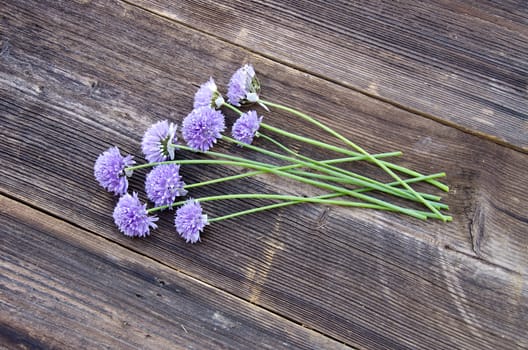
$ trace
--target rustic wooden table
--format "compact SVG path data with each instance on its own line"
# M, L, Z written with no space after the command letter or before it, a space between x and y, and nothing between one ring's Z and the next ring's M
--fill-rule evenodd
M52 1L5 0L0 5L0 348L276 349L289 348L322 349L353 348L364 349L528 349L528 5L527 1L469 0L410 1L232 1L104 0ZM190 110L195 89L213 75L223 90L233 71L247 61L255 66L263 87L262 96L308 111L372 152L403 150L398 163L428 174L446 170L450 192L444 196L453 222L423 221L388 212L316 205L291 206L207 226L201 244L188 245L173 231L171 213L162 213L159 229L146 239L130 239L118 232L111 215L117 199L100 188L93 177L93 165L98 154L113 144L142 161L139 143L145 130L154 122L166 118L179 122ZM309 193L311 189L270 175L196 190L194 196L236 192ZM264 114L269 123L332 143L333 139L308 123L275 112ZM230 167L186 167L181 170L188 184L236 172ZM249 207L251 201L236 201L208 207L212 216ZM326 159L334 155L291 142L296 150ZM130 188L141 192L144 173L132 178ZM240 154L240 150L220 141L216 149ZM374 167L361 166L369 174L380 175ZM226 112L229 124L235 118Z

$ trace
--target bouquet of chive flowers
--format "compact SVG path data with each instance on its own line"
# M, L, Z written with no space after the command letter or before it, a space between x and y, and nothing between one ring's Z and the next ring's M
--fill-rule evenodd
M235 72L230 79L226 101L212 78L201 86L194 96L194 109L183 119L180 130L185 145L178 142L178 125L167 120L157 122L146 131L141 142L141 148L147 162L137 165L131 155L122 155L118 147L111 147L101 154L95 162L94 173L96 179L102 187L120 197L113 213L114 222L122 233L131 237L144 237L149 235L151 229L156 229L157 211L175 209L174 225L179 235L188 242L197 243L205 226L214 222L284 206L302 203L309 203L366 208L396 212L420 219L434 218L446 222L452 219L440 211L449 209L438 196L416 191L410 185L414 183L425 182L447 192L449 187L437 180L443 173L425 175L385 160L390 157L399 156L401 152L371 154L338 132L305 113L283 105L264 100L260 96L260 83L251 64L246 64ZM235 193L197 198L188 195L193 188L267 173L284 177L320 188L328 193L311 197L285 195L276 193ZM278 128L266 123L263 116L251 106L261 106L261 112L269 114L275 109L291 114L292 118L301 118L335 137L343 146L339 147ZM187 164L229 165L248 170L242 173L187 185L180 174L180 167ZM201 202L211 201L261 198L274 200L276 203L210 218L203 211ZM291 150L288 146L276 140L272 135L277 135L331 151L339 155L332 159L318 160ZM282 165L255 161L248 157L209 151L220 138L224 142L241 146L242 153L258 152L281 161ZM393 182L387 183L344 169L340 164L360 161L368 162L380 168L393 178ZM150 169L145 179L145 193L152 205L147 210L147 204L140 201L137 192L128 193L128 178L139 169ZM224 134L226 127L222 109L228 109L240 115L231 128L231 137ZM176 160L178 152L198 152L204 155L204 159ZM374 191L399 198L397 203L371 196ZM251 144L256 136L272 147L266 148ZM424 206L421 210L403 206L406 201Z

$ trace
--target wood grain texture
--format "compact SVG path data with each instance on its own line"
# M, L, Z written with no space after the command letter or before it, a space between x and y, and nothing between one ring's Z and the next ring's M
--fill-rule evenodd
M163 16L205 32L275 60L420 113L436 120L528 152L528 3L524 1L485 1L447 0L427 2L413 0L399 1L242 1L216 2L197 0L188 0L175 2L164 0L128 0L131 2Z
M55 348L139 349L279 349L303 348L346 349L346 346L291 322L233 296L188 277L149 258L40 212L0 195L1 254L0 263L2 270L0 278L0 343L1 347L50 349Z
M117 1L97 1L83 4L48 2L31 3L11 1L2 11L2 40L0 101L2 149L1 192L41 209L207 283L352 346L363 348L450 348L483 349L528 347L525 329L528 311L526 208L528 189L523 180L528 169L526 155L425 119L324 80L310 76ZM455 219L451 224L418 221L388 213L313 206L298 206L208 226L203 243L191 247L177 237L171 224L171 212L163 215L160 229L146 240L129 240L117 232L110 215L115 201L98 187L92 177L93 161L102 150L114 144L139 157L139 142L144 131L154 121L169 117L179 122L191 107L196 86L213 74L223 86L232 71L248 59L256 65L268 99L284 101L312 113L374 152L401 149L406 154L400 163L427 173L446 170L452 191L446 198ZM310 189L268 176L197 191L192 195L258 191L309 194ZM265 115L270 123L326 140L330 139L310 126L277 112ZM188 168L182 170L188 183L237 171L229 168ZM211 217L250 206L249 202L232 202L206 207ZM332 155L293 144L298 149L324 158ZM136 174L130 188L141 191L143 175ZM238 153L242 150L220 143L220 150Z

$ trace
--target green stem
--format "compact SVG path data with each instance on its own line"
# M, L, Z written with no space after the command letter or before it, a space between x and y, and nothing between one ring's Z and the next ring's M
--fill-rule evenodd
M355 156L359 153L349 150L334 146L312 139L291 133L264 123L261 123L261 127L269 130L297 140L323 148L344 154ZM292 108L266 101L260 100L263 104L287 111L311 122L331 133L337 133L323 124L309 116ZM386 167L393 169L412 176L422 176L422 174L407 168L388 162L377 162L369 158L369 161L377 164L381 164ZM438 181L432 180L427 181L427 182L447 192L449 191L448 186ZM341 140L345 139L344 143L352 142L338 134ZM364 154L363 152L359 152Z
M249 149L283 160L304 165L304 166L336 176L340 176L341 174L313 163L300 160L280 154L255 146L246 144L233 139L224 135L223 139L229 142L246 147ZM403 198L411 200L415 200L415 197L401 189L388 186L380 182L375 183L366 181L358 178L349 178L350 181L354 181L356 185L363 187L368 187ZM422 200L425 201L432 207L434 208L429 202L424 199Z
M308 203L328 204L376 209L382 210L386 207L368 203L326 199L313 197L303 197L287 195L252 193L253 194L235 194L221 195L198 198L193 200L200 202L204 202L220 200L247 199L266 199L290 201L301 203ZM181 205L187 202L187 200L176 202L171 204L157 207L147 210L148 213L152 213L156 211L162 210ZM342 194L336 193L332 193L331 196L342 196ZM329 198L329 195L325 195L326 198Z
M251 209L207 220L210 222L218 221L242 215L248 214L283 206L301 203L313 203L351 207L366 208L382 210L391 210L383 206L361 202L357 202L341 200L332 200L328 198L337 197L343 195L340 193L332 193L314 197L301 197L289 195L265 194L260 194L237 194L221 195L198 198L193 200L200 202L204 202L222 200L245 199L263 199L282 200L288 202L279 203ZM184 200L167 205L153 208L146 211L150 214L154 212L181 205L182 205L188 201ZM420 212L425 215L430 216L434 214L426 212Z
M327 164L333 164L351 162L357 161L366 160L366 157L361 155L350 157L349 157L326 160L319 161L320 163ZM401 156L403 152L397 151L392 151L394 152L390 152L375 154L371 156L375 157L379 159L390 157Z
M244 113L241 110L234 106L226 102L224 102L223 106L228 108L240 115Z
M219 221L239 216L244 215L255 213L261 211L269 210L273 209L292 205L302 203L301 201L286 201L256 208L254 208L230 214L208 220L211 222L214 221ZM332 193L314 197L311 198L318 198L322 199L333 198L342 196L342 193Z
M343 154L351 156L358 156L358 153L350 150L335 146L329 145L320 141L305 137L282 130L266 124L264 122L264 127L261 122L262 127L278 134L289 137L293 139L313 145L319 147L324 148ZM399 171L405 174L415 177L420 177L424 175L410 169L385 161L381 161L387 166ZM449 187L441 182L432 179L425 181L437 187L446 192L449 192Z
M259 208L267 208L261 210L266 210L276 208L297 204L302 202L298 200L293 201L287 201L273 204L261 207ZM183 205L186 201L180 201L171 204L152 208L147 210L147 213L150 213L174 207L179 205ZM311 198L316 198L325 199L339 197L344 196L340 193L332 193L314 197ZM211 197L203 197L195 200L202 202ZM300 197L304 199L306 197Z
M251 171L241 174L233 175L186 185L184 187L186 190L199 187L235 180L242 178L268 173L269 171L264 171L258 170L256 171ZM340 183L350 183L344 178L340 178L303 171L293 170L294 165L287 165L289 166L277 167L269 167L278 170L286 170L292 174L306 177L310 177ZM410 182L420 182L425 180L444 176L443 173L429 175L415 178L403 180ZM441 197L425 193L421 193L424 197L431 201L440 202ZM440 203L433 203L437 208L448 209L447 205ZM364 192L371 191L371 188L360 188L353 191L360 192ZM389 184L387 184L392 186L397 185L397 181Z
M399 177L378 160L360 147L347 139L330 128L311 117L303 113L285 106L279 105L265 101L261 101L265 104L268 104L273 107L281 108L305 119L317 125L351 146L361 153L366 156L369 161L373 162L379 166L390 175L401 185L408 190L406 192L383 184L372 179L354 174L354 177L361 181L370 182L371 186L362 184L361 186L369 187L404 198L421 202L442 220L447 221L446 217L433 205ZM237 142L238 144L249 148L254 147L253 149L262 153L276 157L283 156L276 153L267 151L258 147L244 144L224 136L225 139ZM291 134L279 129L275 128L264 123L260 123L261 127L271 128L275 131L284 133L284 135ZM224 106L226 106L239 114L243 113L239 109L224 102ZM322 171L320 165L317 170L329 173L338 176L339 172L328 169ZM327 148L331 146L321 142L316 143L322 147ZM304 165L316 169L308 163ZM310 161L311 165L316 163Z
M301 155L290 149L281 143L270 137L261 133L258 134L258 135L272 143L286 152L302 160L312 163L320 165L328 169L332 170L334 174L341 173L338 177L344 180L338 182L353 184L355 182L349 180L350 177L368 182L374 184L382 186L398 186L400 182L394 182L390 184L386 184L338 167L332 166L327 163L320 162L311 158ZM406 180L403 180L407 183L418 182L417 180L412 180L415 179L420 179L420 181L425 181L422 179L431 179L428 177L421 176ZM412 200L415 198L409 191L397 188L397 190L407 194L404 198ZM420 195L429 200L433 197L433 200L439 200L437 196L432 196L428 194L424 194L420 192ZM439 173L442 175L435 176L435 178L445 176L445 173ZM315 177L312 174L307 176Z
M186 185L185 184L184 189L188 189L195 188L228 181L235 180L242 178L268 173L268 170L257 170L255 171L250 171L245 173L214 179L192 184ZM298 163L293 165L279 166L266 166L267 169L284 170L290 171L292 168L299 167ZM310 173L303 171L298 171L299 175L302 176Z
M231 160L212 160L208 159L198 160L175 160L159 162L153 162L129 167L125 168L125 172L138 170L145 168L154 167L159 165L174 164L185 165L208 164L240 166L246 168L253 168L257 165L261 170L251 171L246 173L229 176L187 185L183 188L187 190L193 188L209 185L256 175L270 172L271 169L279 170L288 170L302 166L298 164L294 164L282 166L274 166L269 164L247 160L239 157L231 156L215 152L202 152L203 154L216 156L225 158ZM193 150L185 146L181 146L178 148Z
M362 155L357 155L355 156L342 158L338 158L327 160L320 161L320 163L327 164L334 164L365 160L366 160L366 156ZM207 154L217 156L221 156L225 158L229 158L229 155L212 151L202 152L196 150L190 147L182 145L178 145L178 148L184 150L191 151L191 152ZM400 156L402 153L398 151L392 151L394 152L389 152L371 155L374 157L379 158L385 158L397 156ZM244 160L248 162L256 164L263 165L276 166L265 163L234 156L231 157L240 160ZM300 167L304 165L296 164L296 167Z
M169 161L149 163L128 168L128 170L135 170L165 164L210 164L229 165L266 171L281 176L309 184L334 192L338 192L375 204L385 207L390 210L406 214L416 218L425 220L427 216L416 210L406 208L386 202L382 200L359 193L357 193L351 190L298 176L290 173L252 164L247 162L239 162L227 160L172 160L174 161ZM204 154L208 154L210 152L204 152Z
M270 166L265 163L261 163L255 162L259 165L278 170L286 170L296 175L307 177L311 177L341 183L351 183L344 178L340 178L324 175L316 174L309 172L292 170L295 168L299 167L299 164L295 164L283 166ZM235 175L205 181L186 185L183 187L188 190L189 189L238 179L251 176L268 173L270 170L257 170ZM428 179L440 177L445 174L440 173L416 178L407 179L404 181L413 182L418 182ZM441 197L425 193L421 194L429 200L437 202L441 200ZM353 190L357 192L364 192L372 190L371 187ZM432 204L440 208L449 209L445 204L437 203ZM208 154L214 153L217 156L228 156L223 154L214 152L208 152ZM238 161L242 160L242 158L232 156L231 159ZM340 161L341 159L327 160L326 162ZM351 158L343 158L346 160L358 160L353 157ZM398 183L394 182L388 185L394 186Z
M253 171L244 174L240 174L189 185L185 187L186 189L228 181L238 179L249 176L252 176L265 173L270 171ZM238 157L216 152L208 151L205 154L241 162L247 162L252 164L270 168L275 167L265 163L253 161ZM343 158L321 161L320 164L332 164L350 161L363 160L365 156L357 156L355 157ZM293 164L277 168L276 170L289 170L303 166L304 164ZM389 152L387 153L373 155L380 158L397 155L399 152ZM440 197L428 194L423 194L428 199L434 201L440 201ZM303 171L301 172L297 172L298 175L305 176L312 176L310 172ZM180 149L194 151L195 150L186 146L179 146ZM372 189L368 188L361 192ZM397 189L404 192L406 190Z
M194 188L238 179L266 173L270 171L260 171L253 171L242 174L224 177L193 184L186 185L185 189ZM278 167L265 163L248 160L245 160L246 161L252 164L270 168L274 167L278 170L288 170L301 167L301 164L294 164ZM358 156L354 157L342 158L323 161L320 163L331 164L354 161L360 160L364 160L365 156ZM208 151L207 154L210 155L238 161L244 161L242 158L216 152ZM389 152L387 153L373 155L380 158L400 155L399 152ZM181 149L195 152L195 150L186 146L180 145L178 149ZM310 174L309 172L301 171L298 173L302 176L304 174ZM440 200L440 196L435 198L428 198L432 200Z
M267 165L272 167L276 166L265 163L234 156L230 156L230 155L212 151L202 152L196 150L187 146L179 145L178 148L183 150L192 151L190 152L201 153L221 157L228 159L236 160L241 161L246 161L250 163L264 166ZM357 155L351 157L339 158L321 161L319 163L326 164L333 164L349 162L357 161L366 160L366 156L362 155ZM401 152L396 151L394 152L389 152L371 155L374 157L379 158L383 158L397 156L401 155ZM294 164L291 165L292 168L298 167L302 167L302 164L298 164L298 160L295 160ZM247 145L241 143L241 145Z
M397 181L405 188L409 191L421 202L441 219L445 222L446 218L441 213L410 186L406 183L396 174L384 164L375 158L371 157L369 153L361 147L340 134L331 128L313 118L306 114L291 108L282 105L264 101L260 102L264 104L287 111L313 124L326 131L360 153L366 155L370 161L376 164Z
M353 184L354 182L342 177L337 177L314 173L297 171L298 170L288 170L289 173L305 177L315 178L321 180L344 184L351 183ZM432 205L439 209L449 209L448 205L442 203L438 203L441 199L441 197L425 193L420 193L423 197L431 201ZM403 180L409 183L421 182L427 179L439 178L444 176L444 172L435 174L419 177L407 179ZM367 192L372 190L372 188L361 188L359 189L355 189L354 191L362 193ZM392 182L387 184L391 186L396 186L400 183L396 182Z
M126 172L133 171L141 169L153 167L159 165L171 164L188 165L214 164L217 165L231 165L244 167L248 167L255 166L249 162L240 161L222 160L199 159L194 159L190 160L174 160L158 162L154 162L137 165L128 167L123 170Z
M277 174L277 170L273 171L269 164L246 160L246 159L217 152L207 151L202 154L220 157L238 162L243 162L246 164L250 164L266 172L269 172ZM269 151L250 145L243 144L245 146L260 152L266 154L290 161L291 162L297 162L299 163L285 166L279 171L278 175L286 174L288 173L282 173L282 171L302 166L314 167L313 165L306 162L298 162L298 160ZM358 193L357 190L351 190L339 187L334 187L334 190L338 192L342 189L346 191L349 195L353 196L353 193ZM367 187L373 187L368 184L361 182L361 180L357 180L356 184ZM237 141L225 136L223 138L228 141L237 144L241 144ZM181 149L193 150L185 146L180 146ZM404 190L388 187L395 191L404 191ZM440 200L440 197L433 198L433 200L437 199ZM366 191L364 190L358 192L360 193ZM323 171L328 171L327 169L323 169ZM317 182L321 184L325 183Z
M184 187L186 189L210 185L221 182L228 181L261 174L269 173L271 169L286 171L290 172L296 175L307 177L315 177L322 176L321 179L325 179L325 175L319 175L304 171L297 171L292 170L303 165L300 164L293 164L282 166L270 166L269 164L253 161L248 161L253 165L261 166L266 168L266 170L261 170L251 171L243 174L239 174L191 184ZM238 162L244 161L243 158L238 157L216 152L208 151L203 154L228 159ZM443 172L438 174L428 175L424 175L420 178L415 178L407 179L404 181L416 182L443 176ZM330 176L326 176L327 180L336 182L351 183L342 178L337 178ZM429 200L438 202L442 199L441 197L425 193L423 193ZM362 188L353 190L356 192L366 192L372 190L372 188ZM338 161L342 159L334 159L323 162L329 162ZM437 203L432 204L442 207L445 205ZM354 157L350 158L341 158L344 160L350 159L354 160ZM394 182L388 185L394 186L398 183ZM156 163L149 166L159 165ZM177 161L169 161L173 163Z

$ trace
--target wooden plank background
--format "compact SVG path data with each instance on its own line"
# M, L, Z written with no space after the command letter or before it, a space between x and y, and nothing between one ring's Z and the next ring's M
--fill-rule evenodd
M525 102L521 85L526 69L526 44L513 47L527 33L523 6L500 29L514 33L505 43L500 33L483 35L516 4L481 4L460 26L478 23L473 42L452 46L450 41L435 42L397 12L385 20L389 32L398 18L409 36L398 44L403 51L415 33L436 50L469 50L449 67L457 71L455 80L442 80L435 74L453 74L441 63L427 75L427 64L389 55L384 64L392 73L377 69L378 57L374 51L352 45L337 28L321 30L328 19L339 18L354 36L367 35L346 12L361 9L365 21L373 3L315 11L308 2L302 16L275 3L251 4L252 15L234 1L221 4L199 3L126 2L101 0L70 2L42 1L11 1L1 6L0 101L2 149L0 153L2 256L0 340L7 344L46 347L79 346L138 347L255 348L256 344L271 348L447 348L486 349L527 347L528 299L528 203ZM174 233L170 212L163 215L159 230L146 240L128 239L118 232L110 215L116 200L101 190L93 178L93 163L99 153L112 144L140 158L139 140L149 124L167 117L179 122L191 109L195 87L213 75L222 87L242 62L252 62L257 69L266 99L284 102L313 114L373 152L404 150L400 163L426 173L446 170L451 191L445 197L455 221L451 223L422 222L390 213L307 205L290 207L211 225L199 245L187 245ZM192 191L195 196L237 192L312 193L310 188L268 176ZM264 114L269 123L331 142L331 138L308 125L277 112ZM183 174L188 183L233 173L237 169L184 167ZM480 75L465 69L464 60L487 60L486 55L497 60L496 74ZM212 216L249 207L253 203L241 201L206 206ZM499 91L484 86L498 75L508 89ZM453 22L457 19L453 3L437 2ZM325 158L334 155L293 143L294 148ZM492 52L496 41L512 49L504 56ZM379 54L395 49L387 36L379 45ZM364 95L366 78L377 83L377 92ZM223 151L260 158L220 142ZM143 175L133 177L130 188L141 191ZM481 123L470 116L485 106L494 112L480 115ZM436 91L423 90L423 77L425 73ZM480 35L481 56L471 56ZM236 25L217 25L238 15ZM415 65L416 72L405 74L404 64ZM353 51L370 59L353 61ZM482 101L505 105L511 113ZM318 59L310 53L310 44L320 52ZM163 276L170 288L159 285L158 276ZM451 99L460 88L469 94ZM59 334L56 325L73 325ZM371 166L360 170L379 175ZM471 105L477 96L482 105Z
M6 232L2 237L3 264L2 273L2 307L0 340L4 346L25 345L29 348L140 348L146 347L172 349L193 344L201 348L260 348L267 349L298 348L320 348L345 349L343 345L264 310L174 270L141 254L135 253L119 245L7 198L0 197L1 210L0 221ZM30 337L16 338L30 329Z
M488 1L446 0L421 2L412 0L394 1L254 1L238 0L220 4L197 0L186 0L175 2L164 0L129 0L155 13L275 60L377 98L448 125L528 152L528 72L526 64L528 60L528 29L526 25L528 16L528 1ZM226 25L226 20L233 20L236 25Z

